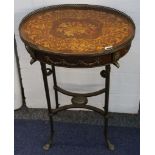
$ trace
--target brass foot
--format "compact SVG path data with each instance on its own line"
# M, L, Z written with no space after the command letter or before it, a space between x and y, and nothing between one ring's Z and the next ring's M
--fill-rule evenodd
M47 151L52 147L52 142L50 140L49 142L44 145L43 144L43 148L46 152Z
M114 145L108 140L107 141L107 146L110 151L114 151L115 149Z

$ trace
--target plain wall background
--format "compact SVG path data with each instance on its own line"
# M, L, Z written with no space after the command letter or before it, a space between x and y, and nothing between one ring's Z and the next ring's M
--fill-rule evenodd
M14 107L15 109L19 109L22 105L22 96L20 84L19 80L19 76L18 72L16 58L14 54L14 103L15 103Z
M26 14L38 8L50 5L60 4L64 3L65 4L72 4L76 3L83 4L89 4L102 5L112 7L120 10L128 14L134 20L136 27L136 34L134 39L130 50L128 54L119 61L121 67L118 69L112 65L111 72L110 105L109 109L111 112L132 113L138 113L139 103L139 61L140 49L139 45L140 39L139 33L140 29L139 12L139 0L90 0L81 0L77 1L73 0L65 0L61 1L59 0L55 1L51 0L15 0L15 32L17 43L18 52L20 63L24 89L25 91L26 103L28 107L33 108L47 108L45 95L39 61L31 66L29 62L31 58L25 49L24 45L19 37L18 27L21 20ZM57 67L56 69L58 84L66 89L71 90L77 92L88 92L100 89L104 86L104 80L100 76L100 71L105 67L100 67L92 69L77 69L59 68ZM92 98L88 98L90 105L94 105L102 109L104 102L104 95L100 95ZM70 104L70 97L59 94L59 100L61 105ZM54 92L52 89L53 84L52 81L52 77L49 77L49 83L51 94L51 101L52 107L55 107L54 96Z

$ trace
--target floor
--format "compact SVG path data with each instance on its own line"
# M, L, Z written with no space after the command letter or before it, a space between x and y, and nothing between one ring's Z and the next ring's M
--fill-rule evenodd
M76 111L68 110L67 111L63 111L54 116L54 121L59 122L78 123L90 124L99 125L103 125L104 123L103 117L102 117L98 114L91 111L80 111L74 110ZM109 125L113 126L126 127L134 127L139 128L140 126L140 118L139 114L124 114L114 113L110 113L109 124ZM15 111L14 115L15 119L20 119L37 120L48 120L48 114L47 109L32 109L23 107L20 109Z
M14 115L15 119L15 148L14 154L17 155L104 155L140 155L140 130L139 125L140 120L139 114L135 115L130 114L126 114L110 113L109 126L109 137L111 141L115 146L115 151L109 151L105 145L103 128L104 124L104 120L99 114L89 111L73 111L69 110L61 112L54 116L54 135L53 144L52 148L48 151L43 150L42 148L49 138L50 129L48 116L46 109L31 109L24 107L20 109L15 111Z

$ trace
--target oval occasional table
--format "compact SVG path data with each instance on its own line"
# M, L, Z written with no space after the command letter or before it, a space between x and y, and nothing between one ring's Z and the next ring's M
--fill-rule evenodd
M28 14L21 22L19 28L20 36L28 52L33 59L29 62L32 64L36 61L40 61L42 72L49 115L51 129L50 138L47 144L42 147L47 150L52 146L53 142L53 115L60 111L72 108L83 108L95 111L103 116L105 121L104 130L105 143L110 150L114 150L114 145L108 140L108 117L109 95L110 73L110 65L113 64L117 67L119 67L118 60L128 52L135 34L135 26L133 20L129 16L122 12L108 7L82 4L74 5L66 4L68 5L63 5L51 6L39 9ZM106 66L100 73L101 77L105 79L105 87L102 89L94 92L86 93L75 93L65 90L57 85L55 66L74 68L89 68L91 67ZM105 92L105 102L103 110L91 105L87 104L87 98L101 94ZM47 76L53 74L53 79L55 95L56 108L52 110L51 105L49 91ZM72 96L71 102L72 104L61 106L58 101L58 92L67 95ZM51 68L46 67L46 64L51 65Z

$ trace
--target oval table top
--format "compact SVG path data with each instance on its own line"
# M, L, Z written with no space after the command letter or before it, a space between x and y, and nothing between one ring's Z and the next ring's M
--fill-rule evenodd
M125 14L117 10L110 8L101 6L87 5L59 5L57 6L52 6L40 9L30 13L23 19L19 27L20 36L24 43L37 51L41 51L49 54L76 55L94 55L105 54L111 48L113 52L128 44L130 44L134 36L135 32L135 26L131 18Z

